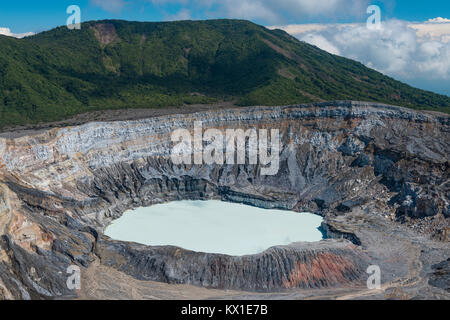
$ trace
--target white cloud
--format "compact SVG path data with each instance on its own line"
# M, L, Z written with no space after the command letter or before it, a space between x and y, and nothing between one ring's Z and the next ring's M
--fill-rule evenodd
M450 83L450 23L413 23L395 20L383 22L381 30L369 30L365 24L335 24L325 25L321 24L299 25L290 25L283 27L277 27L285 30L301 40L317 46L326 51L359 61L370 67L388 75L406 82L435 83ZM445 90L446 94L450 94L449 90ZM426 89L434 89L430 87Z
M125 0L90 0L91 4L99 7L106 11L113 13L116 13L121 11L127 3Z
M428 38L432 38L433 40L445 42L450 42L450 20L447 24L442 22L438 23L412 23L408 24L409 27L415 29L419 40Z
M8 28L1 28L0 26L0 35L3 35L17 38L21 38L33 35L35 34L32 32L16 34L17 33L12 33L10 29Z
M450 23L450 19L440 17L436 17L438 18L430 19L426 22L433 23Z
M270 29L281 29L292 35L296 35L308 32L319 31L324 30L330 27L330 25L322 24L293 24L291 25L287 25L283 26L281 25L277 26L277 25L267 27ZM341 24L342 27L345 24Z
M424 38L430 37L436 40L446 42L450 42L450 20L448 18L443 20L449 20L447 23L442 22L436 23L431 22L418 23L406 22L408 27L416 30L416 33L419 39L419 41ZM365 26L365 24L359 23L350 23L346 24L303 24L281 25L269 26L270 29L274 29L276 28L281 29L293 35L297 35L309 32L323 31L324 30L334 28L341 30L346 27L350 27ZM436 19L431 19L427 21L435 20Z
M316 46L328 52L333 54L340 55L340 50L329 41L323 36L319 34L307 34L301 39L304 41L311 44Z

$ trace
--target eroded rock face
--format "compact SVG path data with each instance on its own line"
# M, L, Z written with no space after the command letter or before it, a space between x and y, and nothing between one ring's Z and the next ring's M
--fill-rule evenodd
M235 288L252 291L267 291L294 288L323 288L353 284L363 280L368 265L367 256L359 249L345 241L338 242L330 240L318 243L298 243L287 246L271 248L260 254L235 257L225 255L198 253L173 247L148 247L116 242L99 242L96 247L97 253L105 265L115 267L139 279L175 283L190 284L213 288L230 289Z
M94 31L94 34L97 39L102 45L106 45L118 40L118 36L117 35L116 30L113 24L106 23L104 24L96 24L95 26L91 27Z
M434 286L442 288L448 292L450 292L450 258L448 258L448 259L437 264L432 266L433 272L431 276L430 277L429 283Z
M0 223L2 234L0 257L0 288L7 287L9 295L19 298L49 297L74 295L65 285L67 266L74 263L87 268L92 260L100 258L102 262L139 279L191 284L219 288L265 291L298 288L324 288L363 284L367 265L384 258L372 246L376 245L376 236L367 241L358 234L363 227L349 231L335 225L328 228L333 237L343 237L349 240L330 240L311 246L304 244L273 248L259 255L242 258L188 252L178 248L153 248L113 241L101 235L105 226L130 208L181 199L219 199L239 202L262 207L314 212L323 215L328 222L340 216L351 226L351 219L347 217L358 211L388 222L386 226L404 222L427 237L438 234L441 241L447 241L449 197L449 116L422 113L396 107L359 102L337 102L285 107L257 107L159 117L134 121L91 123L75 127L53 129L41 134L13 139L0 139ZM261 176L259 165L175 165L170 161L171 133L178 128L192 129L194 121L203 121L203 128L280 129L281 139L280 169L275 176Z

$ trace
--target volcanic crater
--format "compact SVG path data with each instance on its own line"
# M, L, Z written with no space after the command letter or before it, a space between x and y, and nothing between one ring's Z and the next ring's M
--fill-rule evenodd
M12 138L0 138L0 298L17 299L136 298L149 299L174 298L362 298L449 298L449 274L435 269L447 263L450 252L448 241L450 206L449 158L450 118L445 114L417 111L381 104L350 101L337 101L280 107L245 107L160 116L136 120L92 122L76 126L49 129ZM235 256L190 251L171 246L151 246L114 240L104 235L105 228L129 209L180 200L212 200L242 203L262 208L271 208L314 213L322 216L327 239L314 243L301 242L274 247L255 255ZM260 165L174 165L170 159L171 133L178 128L193 130L194 121L202 121L204 128L279 129L281 137L280 167L276 176L260 175ZM70 290L67 286L67 268L72 265L80 266L82 275L81 290ZM381 288L373 290L367 288L367 267L378 265L381 271Z

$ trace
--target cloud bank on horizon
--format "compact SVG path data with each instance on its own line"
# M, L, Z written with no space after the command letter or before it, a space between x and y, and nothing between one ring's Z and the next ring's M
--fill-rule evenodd
M0 35L8 36L18 38L22 38L33 35L34 34L33 32L21 33L14 33L8 28L6 28L0 27Z
M269 27L282 29L301 40L316 46L331 53L349 58L361 62L367 66L395 78L416 86L450 95L450 19L436 18L423 23L414 23L397 20L384 21L380 30L369 30L365 24L326 24L292 25Z

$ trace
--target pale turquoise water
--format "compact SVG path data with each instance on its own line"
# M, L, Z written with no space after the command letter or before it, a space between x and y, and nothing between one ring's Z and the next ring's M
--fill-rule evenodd
M310 242L322 240L322 234L318 229L322 221L321 217L313 214L279 210L265 209L239 204L211 200L209 201L176 201L128 211L106 228L105 235L117 240L136 242L147 245L172 245L195 251L213 253L220 253L232 255L242 255L259 253L272 246L288 244L303 241Z

